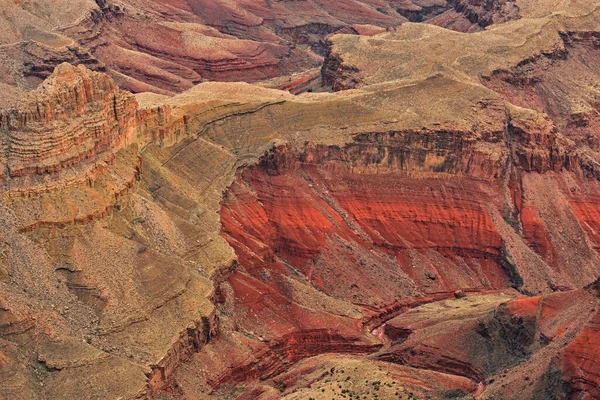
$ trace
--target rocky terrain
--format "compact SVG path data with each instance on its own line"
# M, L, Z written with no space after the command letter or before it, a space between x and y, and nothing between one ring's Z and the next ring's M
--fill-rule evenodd
M458 1L167 1L85 2L8 2L2 4L0 142L0 398L15 399L335 399L342 398L393 399L600 399L600 309L600 144L598 110L600 91L600 3L574 0Z
M319 67L327 50L326 37L334 32L363 33L388 29L407 21L426 21L461 31L477 31L490 24L521 17L514 0L346 0L333 2L324 0L284 1L252 0L241 1L221 0L176 0L172 1L106 0L65 0L53 1L11 0L4 2L0 19L0 82L26 91L35 87L61 63L82 64L91 69L109 74L121 88L131 91L173 94L186 90L203 81L239 81L252 82L279 77ZM287 79L280 87L288 85Z

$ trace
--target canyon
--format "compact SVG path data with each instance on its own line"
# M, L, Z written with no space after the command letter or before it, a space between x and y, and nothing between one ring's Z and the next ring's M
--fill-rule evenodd
M600 277L600 141L598 120L600 9L597 2L536 0L288 1L83 1L54 3L19 1L1 4L0 85L6 91L0 103L0 385L4 399L320 399L343 398L422 399L591 399L600 397L599 331Z
M186 90L203 81L235 81L256 82L289 75L293 72L302 73L312 68L319 68L327 49L325 37L335 32L348 33L378 32L408 21L424 21L462 31L477 31L492 23L520 18L515 0L490 1L465 0L345 0L338 2L319 0L297 1L275 1L253 0L234 2L227 0L210 1L202 0L151 1L123 0L62 0L51 3L26 0L5 2L0 20L0 61L0 83L27 91L33 89L61 63L82 64L93 70L108 73L121 88L134 92L152 92L170 95ZM279 83L278 88L290 84L287 80Z

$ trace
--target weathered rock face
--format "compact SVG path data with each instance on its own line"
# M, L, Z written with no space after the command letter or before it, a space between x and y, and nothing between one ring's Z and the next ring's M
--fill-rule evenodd
M534 353L551 341L556 333L537 334L535 309L526 318L501 305L513 296L490 294L455 305L433 303L431 310L416 308L413 313L402 313L412 306L407 298L413 297L429 303L451 296L458 288L483 293L510 287L546 293L561 286L580 287L576 282L591 282L598 270L577 269L567 272L560 260L551 258L536 236L544 230L530 225L528 213L518 214L524 200L510 188L511 175L517 167L521 190L538 185L521 174L537 173L524 154L533 141L542 148L547 144L538 133L539 126L525 134L525 122L508 118L508 138L499 133L488 138L492 143L506 138L507 151L494 158L481 147L469 149L468 141L453 143L450 132L431 133L425 141L421 132L418 140L410 131L360 135L343 148L308 144L300 155L289 146L275 147L259 164L240 173L224 198L221 214L224 236L235 250L243 269L229 277L230 300L243 318L235 318L236 330L251 332L268 345L257 357L268 365L236 361L212 365L215 374L208 384L220 386L224 383L273 378L297 359L291 354L311 348L301 339L297 349L279 353L280 329L293 320L299 336L321 325L320 318L291 310L299 300L295 279L314 290L342 302L360 306L373 327L397 314L402 316L387 321L381 332L393 344L376 353L379 360L464 377L477 384L528 359L545 357ZM577 162L555 161L556 147L540 155L539 172L578 170ZM315 352L302 353L304 357L323 353L364 352L365 348L357 343L341 349L335 339L323 339ZM556 300L556 307L567 307L562 322L575 312L566 306L572 302L565 294L565 300ZM226 351L232 339L217 342L212 352ZM532 382L541 377L550 359L535 364L540 373ZM581 266L595 264L596 255L589 252ZM355 342L358 332L336 331ZM559 248L548 235L543 237L547 247ZM201 366L209 357L200 355L192 365ZM521 226L523 236L515 243L514 231ZM581 328L581 321L572 323L574 332ZM521 219L511 223L513 209ZM278 353L277 362L271 360L270 352ZM225 373L233 367L240 375ZM441 310L454 310L445 317ZM506 210L504 218L495 210ZM270 293L268 302L260 296ZM561 349L557 343L553 355ZM419 323L410 321L416 315Z
M510 278L501 266L502 240L486 208L500 193L499 187L484 193L477 181L467 178L450 176L450 171L457 173L462 168L479 169L476 152L470 157L467 150L452 149L452 141L444 137L452 134L441 131L439 142L432 138L430 143L436 148L437 158L432 158L426 149L421 155L410 150L421 145L410 133L393 132L385 135L365 135L343 149L312 145L302 155L296 155L290 147L276 148L259 166L243 174L230 190L221 213L224 233L236 251L243 266L256 276L291 267L305 276L319 290L332 296L376 307L394 302L407 293L453 291L461 287L477 289L508 287ZM476 171L489 179L495 173L500 175L504 166L500 161L496 170ZM435 175L426 173L433 170L445 177L443 198ZM466 267L471 269L470 278L451 272ZM455 156L466 158L453 165L448 161ZM445 151L453 153L446 158L441 154ZM344 279L338 274L343 268Z
M527 398L596 396L598 370L591 345L596 337L600 189L595 121L595 85L595 51L598 14L582 5L565 5L567 12L507 22L472 35L410 22L381 34L352 17L361 7L384 27L395 14L374 10L372 3L350 2L335 10L340 25L329 20L334 10L306 28L285 31L295 42L312 45L333 27L347 30L333 37L323 77L337 92L292 94L266 87L281 87L277 80L257 84L204 82L176 96L124 93L109 77L82 67L60 66L44 84L1 112L3 159L0 220L0 383L10 398L127 398L154 397L291 399L342 395L381 396ZM333 3L310 2L248 3L236 8L229 2L138 4L141 22L127 4L83 4L80 10L62 9L66 16L82 18L80 23L59 29L90 43L99 59L114 60L114 45L124 50L120 65L105 63L117 80L146 88L147 71L169 91L181 90L199 79L191 64L226 75L239 67L248 43L262 43L243 64L251 79L295 56L271 34L276 18L300 7L324 10ZM223 41L240 50L236 57L204 55L201 51ZM313 68L287 82L292 91L317 78ZM470 3L483 14L500 12L513 3ZM444 3L420 1L427 19L443 11ZM127 63L140 54L153 55L140 71L126 69ZM560 79L572 71L585 79ZM199 20L207 9L212 19ZM524 16L535 16L520 4ZM219 26L228 35L205 26Z
M392 343L389 349L378 356L380 359L402 364L466 377L476 382L480 382L506 368L511 367L531 355L531 349L535 340L535 320L516 317L506 311L505 303L511 296L490 294L486 296L476 296L436 303L419 307L387 322L384 329L388 333Z
M88 162L92 165L102 161L102 153L114 153L135 139L135 114L137 110L137 103L130 93L120 91L111 79L106 76L91 72L82 66L77 68L65 63L57 68L55 74L41 86L30 94L30 100L2 113L0 129L5 133L5 147L11 150L3 152L8 155L8 159L3 160L8 175L3 179L6 183L9 178L56 173L76 165L81 165Z
M121 91L108 76L64 63L38 88L13 107L2 111L3 174L2 205L3 265L0 269L1 289L0 333L4 358L2 379L8 398L59 398L84 396L110 398L115 396L134 397L154 392L168 385L177 365L204 345L216 332L216 316L210 298L214 285L198 267L198 257L185 261L197 249L207 244L185 240L182 230L194 237L197 228L178 226L174 221L179 217L151 204L152 194L137 192L136 187L154 187L161 174L157 172L140 183L144 163L140 149L150 144L159 148L185 140L187 116L173 113L170 104L157 104ZM232 253L213 240L211 253L206 262L217 270L230 265ZM190 215L204 226L201 231L206 233L210 223L196 213L196 201L187 199Z
M598 338L598 312L592 309L590 312L592 316L576 339L567 346L564 351L555 358L555 363L559 365L559 369L565 382L561 385L564 392L573 398L580 396L588 396L592 398L599 396L600 392L598 386L599 374L597 366L595 361L598 353L597 347L593 345Z
M90 69L109 73L122 88L135 92L178 93L206 80L251 82L281 76L320 65L320 59L327 51L325 37L338 31L366 33L395 26L407 21L429 22L463 31L480 29L494 22L501 22L519 17L513 2L504 0L478 1L415 0L410 2L353 0L340 2L318 1L287 2L241 1L184 1L166 2L106 1L78 0L80 1L42 2L34 7L27 3L9 3L1 25L3 34L0 58L6 61L0 72L1 82L29 89L51 74L55 66L63 62L86 65Z
M306 141L299 151L291 145L275 146L258 163L239 172L224 198L221 211L224 236L235 250L242 267L228 281L223 304L233 304L232 332L217 340L210 353L196 356L191 364L197 368L211 360L211 386L243 381L253 389L252 396L268 399L276 388L294 398L294 390L306 390L306 395L320 392L307 389L321 381L299 382L291 363L297 353L310 346L299 340L298 350L277 351L280 342L289 331L285 321L295 321L297 334L314 329L320 318L302 315L293 309L300 300L295 281L342 303L361 307L362 320L383 343L375 359L470 379L470 385L453 384L464 394L530 398L554 392L594 396L594 367L582 345L593 336L593 328L584 328L596 305L595 295L584 286L594 281L598 273L593 211L584 212L582 196L592 196L598 185L589 160L594 157L579 145L575 133L565 137L560 120L543 108L527 109L510 104L500 109L489 93L486 100L475 102L480 117L486 113L499 124L478 124L476 130L397 130L359 133L342 145L321 145ZM337 66L366 77L346 86L344 74L328 76L339 91L355 86L360 90L396 77L392 74L373 79L366 54L381 45L382 52L394 51L378 42L408 35L408 30L378 36L376 40L346 36L333 39L333 51L339 48ZM279 354L277 364L268 356L267 369L247 355L239 359L214 361L220 352L237 346L246 349L242 354ZM444 302L444 297L454 297L458 288L479 292L484 296ZM496 61L478 67L485 83L487 73L501 68ZM544 296L510 300L515 294L508 286L529 294L540 293ZM337 340L324 338L317 352L329 353ZM179 375L185 389L191 387L189 371ZM561 46L562 39L554 35L545 46ZM242 331L253 337L250 342L238 340ZM572 86L562 96L580 96ZM339 330L353 341L357 333ZM245 372L237 376L226 373L232 370ZM281 387L282 378L294 388ZM421 299L411 304L405 297ZM355 344L355 354L365 349ZM274 377L281 368L289 371ZM452 61L465 55L452 55Z
M446 2L434 1L421 1L402 6L397 11L404 16L411 22L425 22L462 32L474 32L496 23L501 23L520 18L519 9L516 1L512 0L450 0Z
M49 79L19 102L1 111L0 129L4 156L1 162L3 167L2 184L5 198L10 200L25 229L44 224L64 225L73 222L85 222L105 216L114 207L114 200L130 189L139 177L142 162L138 155L128 150L135 146L144 146L150 142L165 144L172 143L185 134L185 118L172 116L170 107L166 105L138 110L138 102L131 93L123 91L106 75L90 71L83 66L75 67L65 63L60 65ZM70 194L61 195L62 201L71 196L77 197L79 201L66 203L52 197L59 191ZM92 195L93 191L102 195Z

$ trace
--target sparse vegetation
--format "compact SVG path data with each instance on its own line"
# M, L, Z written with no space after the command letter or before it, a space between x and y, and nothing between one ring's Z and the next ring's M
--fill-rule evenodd
M282 393L285 392L285 391L287 387L287 383L281 379L276 381L274 387Z

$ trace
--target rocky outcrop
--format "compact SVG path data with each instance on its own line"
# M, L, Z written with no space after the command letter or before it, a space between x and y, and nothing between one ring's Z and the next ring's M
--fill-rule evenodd
M2 113L0 128L4 134L4 145L7 158L2 162L6 167L4 180L31 175L54 174L76 165L88 164L93 165L103 161L103 154L111 153L111 157L123 147L131 143L135 138L135 114L137 110L137 103L131 94L120 91L111 79L104 75L96 74L82 67L76 68L66 63L60 65L50 79L35 91L30 93L30 100Z
M170 105L158 105L154 107L139 107L138 102L131 93L120 90L109 76L91 71L83 66L74 67L66 63L60 65L52 76L20 102L2 110L0 126L4 151L2 178L5 198L10 200L22 219L24 229L45 225L64 225L72 222L85 223L101 218L112 210L115 200L127 192L140 177L142 162L137 151L148 144L171 145L185 138L187 115L173 115ZM70 210L46 200L54 194L61 191L98 193L92 201L83 199ZM32 214L32 203L37 203L40 208ZM138 150L130 151L134 142Z
M527 172L535 171L541 173L552 171L559 172L563 170L576 171L579 167L579 158L574 143L563 137L557 130L550 119L546 116L529 110L511 106L508 111L507 140L513 154L515 164L521 169Z
M323 86L327 89L334 91L347 90L357 87L361 81L359 70L355 67L344 65L343 61L340 55L332 54L330 49L331 45L329 45L329 49L325 57L321 72Z
M148 379L148 394L153 395L174 385L174 373L181 363L188 360L191 356L198 352L217 334L218 324L216 314L204 317L199 321L195 321L191 326L181 333L179 339L175 341L169 349L165 356L161 358L157 364L151 366L152 371Z
M35 398L179 396L226 396L248 398L306 397L384 393L395 396L394 383L421 397L480 396L533 399L536 393L593 393L597 368L584 347L594 337L595 293L590 285L599 275L597 220L600 191L593 110L594 90L580 83L597 81L593 34L598 31L596 14L574 8L567 18L561 13L495 25L475 35L461 34L430 25L409 23L372 36L336 35L331 40L330 84L353 88L332 93L291 93L251 84L204 82L176 96L124 93L105 75L63 65L42 86L2 112L4 176L0 209L0 358L2 386ZM210 22L187 18L199 12L178 3L157 5L156 20L167 10L175 20L156 29L155 43L133 32L118 45L142 42L153 51L161 82L169 68L172 88L189 86L200 74L162 62L173 38L178 58L191 55L177 45L181 39L198 51L196 34L243 45L268 38L268 18L249 12L236 14L236 24L217 11ZM92 18L82 14L81 24L93 23L99 36L85 36L90 46L140 23L129 11L101 1L101 12ZM206 28L208 23L246 37L240 41ZM213 11L232 3L208 2L202 6ZM284 2L279 7L312 7L309 3ZM289 89L302 91L303 83L291 80ZM341 27L325 15L319 24ZM132 76L111 70L112 74L126 81ZM560 81L570 69L579 76ZM288 50L279 42L264 48ZM362 2L351 3L353 16Z
M15 46L14 52L22 52L23 60L23 77L28 78L35 78L43 80L49 77L57 66L63 63L68 63L74 65L85 65L88 69L100 72L106 72L106 66L83 48L75 43L70 44L62 48L49 48L34 42L28 42Z
M281 2L275 6L253 2L202 1L194 3L149 1L145 3L79 0L76 7L72 2L62 1L58 4L44 2L35 10L19 3L11 4L2 24L8 46L0 50L0 57L15 60L15 67L0 73L3 82L31 89L50 74L59 63L85 64L90 69L109 72L121 88L136 92L150 91L166 94L181 92L204 80L251 82L283 76L319 66L321 57L327 53L326 37L334 32L368 34L409 21L432 22L439 25L461 30L503 22L516 17L514 2L508 1L404 1L382 1L376 4L363 0L340 3L318 2Z
M471 22L478 25L482 28L495 24L505 22L519 18L519 8L515 0L456 0L452 2L454 10L462 14Z
M387 361L466 377L476 382L480 382L506 368L511 367L530 356L535 334L535 321L509 315L501 304L509 299L502 296L489 295L480 297L474 296L460 300L452 300L419 307L389 321L385 325L385 332L390 331L392 343L389 349L377 357ZM395 339L395 333L400 330L410 333ZM444 329L452 330L455 334L449 335ZM444 317L444 308L448 309L448 316ZM470 307L469 311L461 307Z

